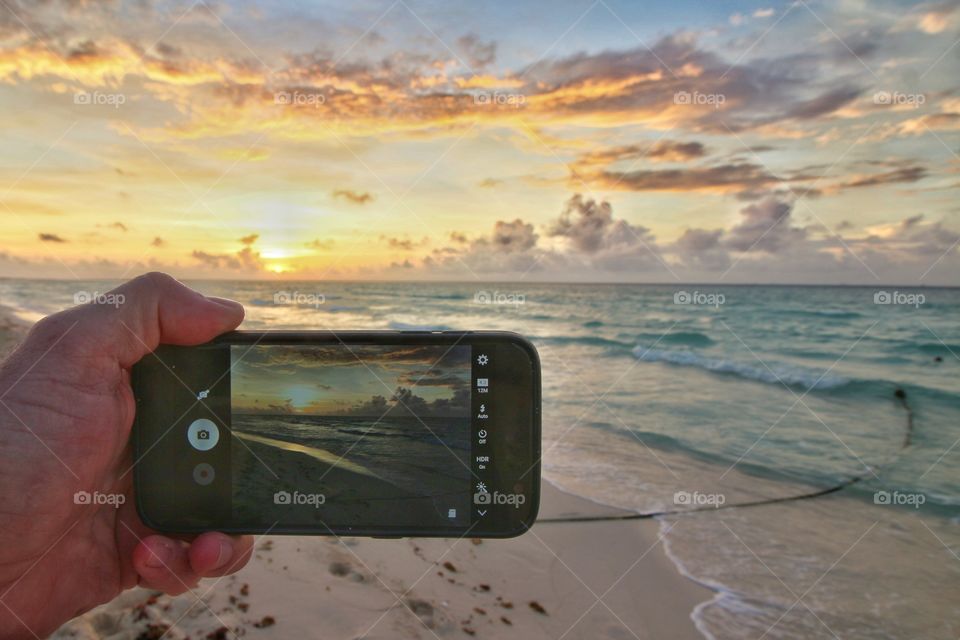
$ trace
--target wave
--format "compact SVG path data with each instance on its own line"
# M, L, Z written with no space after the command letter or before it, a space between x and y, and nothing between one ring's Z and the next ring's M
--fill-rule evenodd
M805 390L814 389L821 390L838 388L851 383L848 378L794 365L779 363L755 364L740 362L719 357L713 357L686 350L680 351L649 349L639 346L633 349L634 355L643 362L663 362L683 366L690 366L717 373L733 374L748 379L768 383L796 386Z
M713 345L714 341L707 335L697 332L681 331L667 334L658 341L662 344L683 345L694 347L704 347Z
M634 349L636 341L626 341L596 336L534 336L533 339L556 345L566 345L570 344L613 348L620 349ZM713 345L714 341L706 335L696 332L677 332L664 335L652 334L644 334L638 337L660 344L679 345L693 347L707 347Z
M594 336L532 336L531 339L554 345L566 345L570 344L603 347L611 347L621 349L629 349L633 347L635 343L621 341Z
M806 315L811 316L844 319L850 319L864 317L861 313L852 311L825 309L821 310L810 310L797 312L795 311L791 312L800 315Z
M955 354L960 353L960 345L952 345L939 342L933 342L931 343L921 343L917 344L909 343L901 344L896 347L897 351L904 352L918 352L930 355L949 355L951 352Z

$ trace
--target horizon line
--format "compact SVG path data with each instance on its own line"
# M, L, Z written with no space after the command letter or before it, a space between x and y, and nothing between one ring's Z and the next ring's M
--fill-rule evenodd
M960 289L960 284L945 284L869 283L763 282L714 282L680 281L673 282L655 281L565 280L447 280L425 279L274 279L255 278L181 277L173 276L180 280L187 282L204 282L277 283L384 284L433 284L456 285L527 285L644 286L678 287L683 286L722 287L728 286L741 287L775 286L780 287L817 287L862 288L901 287L932 289ZM74 278L34 277L4 276L0 275L0 281L86 282L98 281L124 283L134 278L116 278L106 277Z

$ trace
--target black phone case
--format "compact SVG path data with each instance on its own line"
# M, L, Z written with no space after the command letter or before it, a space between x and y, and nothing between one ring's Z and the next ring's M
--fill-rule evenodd
M534 462L531 468L531 506L527 516L516 528L500 531L472 532L473 526L455 535L448 529L380 527L320 529L302 526L279 526L268 528L250 528L234 526L219 527L214 530L231 534L274 535L318 535L371 537L389 539L408 537L436 537L453 538L472 537L498 539L517 537L532 527L537 518L540 504L541 478L541 366L538 352L529 340L517 333L500 331L340 331L308 330L304 331L236 331L225 333L207 344L253 345L260 344L298 344L321 345L357 344L384 345L397 344L397 338L424 338L426 344L454 344L467 337L507 341L518 346L530 357L532 376L532 450ZM184 535L194 535L213 530L208 527L174 526L155 521L146 511L139 497L139 488L143 481L139 465L134 463L134 482L137 512L143 524L159 532ZM131 437L134 461L139 461L144 454L140 436L139 412L135 415ZM132 369L131 383L139 405L139 382L137 364Z

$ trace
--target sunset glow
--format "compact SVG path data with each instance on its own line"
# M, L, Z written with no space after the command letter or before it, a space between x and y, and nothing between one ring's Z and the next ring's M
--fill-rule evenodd
M957 272L960 102L956 48L960 16L955 4L875 2L741 4L736 2L670 3L670 11L627 3L430 4L328 4L157 1L140 3L13 3L0 10L0 82L2 161L0 276L119 277L159 268L184 277L251 278L793 282L955 284Z

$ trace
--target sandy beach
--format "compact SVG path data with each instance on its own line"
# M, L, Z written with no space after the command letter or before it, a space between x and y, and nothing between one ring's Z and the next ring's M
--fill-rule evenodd
M204 580L191 592L172 598L137 589L65 625L54 638L232 638L238 636L264 638L441 638L472 637L503 638L702 638L688 616L695 606L714 594L680 575L664 553L655 520L539 524L521 538L505 540L315 538L274 536L258 539L256 555L247 568L234 577ZM544 484L541 518L619 513Z
M137 588L63 626L53 638L108 638L113 640L258 637L394 638L469 637L506 638L702 638L689 616L697 604L711 599L713 593L682 576L666 556L656 520L539 523L523 537L508 540L450 539L386 539L274 536L257 538L257 551L249 566L236 576L203 580L194 590L174 598ZM618 514L623 512L565 493L544 482L540 518ZM0 354L17 343L29 324L0 307Z

